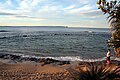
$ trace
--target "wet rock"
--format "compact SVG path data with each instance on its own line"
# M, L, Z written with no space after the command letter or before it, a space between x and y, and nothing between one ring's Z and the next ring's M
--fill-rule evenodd
M4 30L0 30L0 32L9 32L11 31Z
M70 61L62 61L58 64L61 65L70 64Z
M17 55L11 55L11 59L13 60L17 60L21 59L21 56Z
M32 61L37 62L42 64L42 66L47 65L45 64L58 63L58 65L70 64L70 61L61 61L50 58L43 58L29 57L30 56L25 57L21 55L7 54L0 54L0 58L5 59L10 59L14 61L20 62L27 61Z
M27 37L27 35L23 35L23 37Z
M0 58L4 58L4 54L0 54Z
M34 61L37 62L39 60L37 58L33 57L29 58L30 61Z

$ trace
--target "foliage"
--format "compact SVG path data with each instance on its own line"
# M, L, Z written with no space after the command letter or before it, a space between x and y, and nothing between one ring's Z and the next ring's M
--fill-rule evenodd
M109 23L110 23L110 25L112 33L112 41L110 41L108 42L110 47L111 46L112 46L116 48L116 47L120 47L120 44L113 44L116 43L120 43L120 1L113 0L108 2L105 0L98 0L97 5L98 3L98 9L102 9L101 10L104 14L108 13L109 14L107 18ZM118 42L113 42L113 41L117 41ZM114 43L111 43L112 42Z
M89 65L87 70L85 71L84 71L81 69L79 73L79 77L75 80L114 80L117 79L115 80L120 79L120 68L118 67L114 68L116 69L112 69L109 67L102 66L98 65L100 66L92 64L90 65Z
M120 46L119 47L120 43L120 40L115 39L117 40L114 39L109 40L107 41L108 45L108 46L112 46L116 48L119 48Z

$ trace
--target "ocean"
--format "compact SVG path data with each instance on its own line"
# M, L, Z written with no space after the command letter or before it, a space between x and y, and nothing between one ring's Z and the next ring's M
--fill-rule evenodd
M59 60L63 60L78 61L92 61L103 60L105 59L108 47L107 46L107 40L111 38L111 34L108 28L68 28L60 26L55 27L51 26L39 26L20 26L12 27L9 26L3 27L1 25L0 30L0 54L13 54L27 56L32 56L42 58L51 58ZM112 52L113 57L114 59L114 52Z

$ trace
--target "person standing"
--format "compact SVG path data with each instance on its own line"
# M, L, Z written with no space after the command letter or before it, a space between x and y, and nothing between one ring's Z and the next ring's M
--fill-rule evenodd
M109 66L110 62L110 52L111 54L110 49L108 49L108 51L106 55L107 63Z

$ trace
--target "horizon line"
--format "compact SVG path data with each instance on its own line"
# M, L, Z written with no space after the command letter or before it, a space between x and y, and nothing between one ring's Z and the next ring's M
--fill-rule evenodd
M89 26L83 27L79 26L79 27L67 26L38 26L34 25L36 26L30 25L31 26L27 25L29 26L25 25L26 26L21 25L13 26L15 25L11 26L7 26L3 25L5 26L0 26L1 27L58 27L71 28L110 28L108 27L93 27Z

